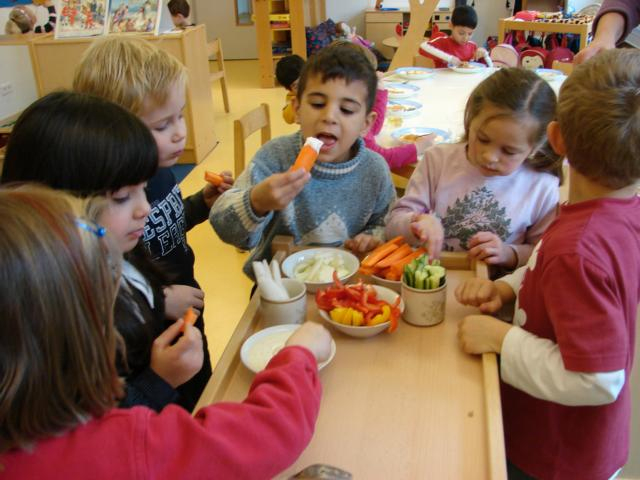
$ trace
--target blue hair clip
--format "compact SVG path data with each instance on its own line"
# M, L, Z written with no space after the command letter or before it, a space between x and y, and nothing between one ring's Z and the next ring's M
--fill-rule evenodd
M92 233L98 237L103 237L106 233L106 229L103 227L97 224L90 225L83 220L76 218L75 221L76 225L81 228L88 232Z

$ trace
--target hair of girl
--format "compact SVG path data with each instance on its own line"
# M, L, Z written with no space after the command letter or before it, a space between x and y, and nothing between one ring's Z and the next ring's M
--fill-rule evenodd
M19 117L8 142L1 183L17 181L23 182L28 181L44 183L52 188L66 190L80 196L103 194L117 190L125 186L143 183L154 175L158 164L156 143L148 128L135 116L120 106L96 96L66 91L59 91L44 96L28 107Z
M0 287L0 303L3 319L0 323L0 453L13 448L27 448L39 439L60 433L81 423L92 416L100 416L112 407L124 390L115 368L117 336L112 324L112 314L119 274L119 259L106 235L97 235L95 230L85 226L93 225L105 202L97 198L82 200L64 193L35 185L0 188Z
M546 132L547 125L555 118L557 101L556 94L546 81L532 71L520 68L502 68L483 81L472 91L466 105L464 115L465 140L467 139L471 122L481 111L488 104L504 110L506 115L518 119L529 118L533 119L538 123L530 139L530 144L534 147L534 151L524 162L531 168L537 171L550 173L558 177L562 184L562 158L553 151L547 141Z

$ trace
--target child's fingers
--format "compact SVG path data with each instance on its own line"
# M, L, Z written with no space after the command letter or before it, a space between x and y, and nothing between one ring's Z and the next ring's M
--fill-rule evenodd
M480 312L487 314L491 314L497 312L501 307L501 300L496 296L489 301L483 303L479 306Z
M154 346L164 349L170 345L176 337L180 334L182 326L184 323L184 319L179 319L171 325L163 332L159 336L154 339Z

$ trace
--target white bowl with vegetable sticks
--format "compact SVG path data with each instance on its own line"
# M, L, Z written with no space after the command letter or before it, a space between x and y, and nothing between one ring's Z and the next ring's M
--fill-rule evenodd
M401 286L401 294L406 306L403 318L407 323L419 326L431 326L442 322L445 316L446 294L446 271L437 260L430 262L427 255L423 255L405 266Z
M357 272L360 263L357 257L351 253L342 249L322 247L302 250L287 257L282 264L282 271L288 278L295 278L304 282L308 292L315 293L318 289L326 287L333 283L333 272L336 271L339 279L343 282L348 281Z

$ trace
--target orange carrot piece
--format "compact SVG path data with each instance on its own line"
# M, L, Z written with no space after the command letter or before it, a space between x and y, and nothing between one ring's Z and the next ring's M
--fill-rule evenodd
M395 273L396 275L401 276L403 272L404 266L408 264L413 260L428 252L422 247L420 247L413 252L407 256L397 261L389 267L391 271Z
M189 307L184 314L183 317L184 322L180 330L184 333L187 324L191 325L193 326L197 320L197 316L192 307Z
M313 137L308 137L305 142L294 163L290 170L294 171L302 168L308 172L310 172L316 161L323 143L322 141Z
M411 246L405 243L400 246L394 251L375 265L378 268L385 268L390 267L394 263L399 260L412 253L412 249Z
M214 186L218 186L222 184L224 180L222 176L216 173L209 171L205 171L204 177L206 181Z
M361 264L366 267L373 267L379 262L394 251L400 248L394 244L389 244L384 246L384 248L375 250L364 259Z
M378 270L372 267L368 267L360 266L359 270L357 271L361 274L366 275L371 275L376 273L377 271Z
M377 247L368 254L362 261L362 265L367 266L372 266L378 262L371 263L370 258L378 255L382 251L386 250L390 245L394 245L397 247L404 242L404 238L402 236L398 236L390 240Z

